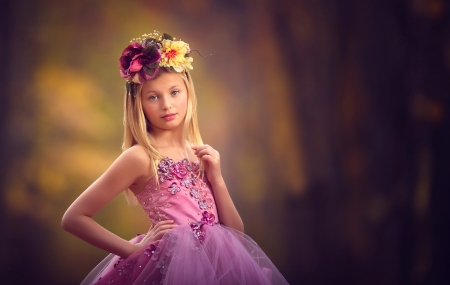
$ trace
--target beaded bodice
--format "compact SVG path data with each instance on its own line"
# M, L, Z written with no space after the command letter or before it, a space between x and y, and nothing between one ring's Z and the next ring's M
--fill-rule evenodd
M209 184L206 179L199 177L199 164L185 159L178 161L165 157L158 164L157 176L158 184L155 177L151 178L145 189L136 195L137 199L152 222L156 223L163 220L173 219L177 225L189 224L195 230L196 225L200 226L204 224L213 224L218 222L215 201Z

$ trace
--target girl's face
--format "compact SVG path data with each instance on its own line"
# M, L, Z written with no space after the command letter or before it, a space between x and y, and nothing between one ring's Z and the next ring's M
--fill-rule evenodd
M164 72L155 79L147 81L143 84L141 91L141 99L143 111L146 117L155 131L162 130L173 130L178 128L182 128L187 109L187 89L184 81L179 73Z

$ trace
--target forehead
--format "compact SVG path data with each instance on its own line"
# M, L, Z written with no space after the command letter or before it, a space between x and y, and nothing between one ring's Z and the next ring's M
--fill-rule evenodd
M149 80L145 82L142 88L143 93L151 91L164 91L169 89L173 87L174 86L185 87L185 83L180 74L173 72L165 72L161 74L156 78L152 80Z

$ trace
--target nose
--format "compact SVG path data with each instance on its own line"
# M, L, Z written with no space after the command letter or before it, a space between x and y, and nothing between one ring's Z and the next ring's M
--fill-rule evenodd
M161 106L163 110L167 110L171 109L172 105L171 102L171 100L170 96L163 96L163 97L161 101Z

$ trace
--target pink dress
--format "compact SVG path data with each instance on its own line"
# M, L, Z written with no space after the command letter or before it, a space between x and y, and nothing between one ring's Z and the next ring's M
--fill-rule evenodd
M265 254L251 238L243 233L227 227L220 224L214 199L209 183L198 175L199 170L198 163L190 162L186 159L179 161L175 161L166 157L158 165L158 173L159 185L152 177L144 191L136 195L136 197L153 224L171 218L179 226L164 235L161 240L156 246L152 244L146 248L134 253L126 259L110 254L86 277L82 284L175 284L179 285L190 284L194 285L212 284L216 285L245 284L288 284L284 278ZM131 241L138 243L145 235L139 235Z

